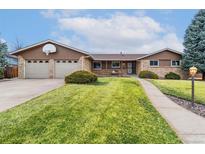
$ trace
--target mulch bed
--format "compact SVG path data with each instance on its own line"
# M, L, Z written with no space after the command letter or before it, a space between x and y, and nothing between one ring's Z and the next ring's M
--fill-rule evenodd
M195 113L203 117L205 117L205 105L201 104L194 103L194 107L192 107L192 102L190 101L179 98L172 96L168 95L166 96L172 100L172 101L181 106L187 109L187 110L191 110L190 111Z

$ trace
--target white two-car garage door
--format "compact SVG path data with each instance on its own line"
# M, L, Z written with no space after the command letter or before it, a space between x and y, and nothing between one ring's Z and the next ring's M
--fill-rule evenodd
M66 74L69 74L73 72L81 69L81 65L80 65L79 61L75 60L55 60L55 78L64 78Z
M55 60L55 66L52 68L50 68L54 70L50 70L50 73L52 74L49 75L49 62L48 60L26 60L25 71L25 78L48 78L52 76L54 77L52 78L64 78L66 74L69 74L73 72L81 69L81 66L78 60ZM54 73L53 75L52 73L53 71Z
M49 61L47 60L26 60L25 71L25 78L49 78Z

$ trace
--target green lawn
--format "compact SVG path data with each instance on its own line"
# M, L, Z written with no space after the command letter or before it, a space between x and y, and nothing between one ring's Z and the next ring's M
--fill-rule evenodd
M179 97L187 100L191 100L191 81L189 80L150 80L153 84L157 86L163 93L170 95ZM195 100L198 104L199 103L205 104L205 82L203 81L195 81Z
M16 107L5 112L0 113L0 143L181 143L181 142L165 121L149 102L138 82L133 78L100 78L98 83L90 85L78 85L74 84L66 85Z

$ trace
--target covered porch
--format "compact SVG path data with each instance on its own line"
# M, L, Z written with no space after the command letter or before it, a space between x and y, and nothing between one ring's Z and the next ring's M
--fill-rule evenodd
M137 70L137 61L135 60L136 61L116 60L112 61L108 60L101 61L99 60L95 60L97 61L92 61L92 72L98 75L99 76L127 76L131 75L136 74Z

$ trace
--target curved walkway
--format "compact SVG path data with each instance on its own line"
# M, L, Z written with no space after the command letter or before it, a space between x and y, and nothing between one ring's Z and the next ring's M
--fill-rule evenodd
M174 130L184 143L205 143L205 118L202 117L183 108L172 101L157 88L152 84L148 81L141 79L137 78L140 82L146 93L153 105Z

